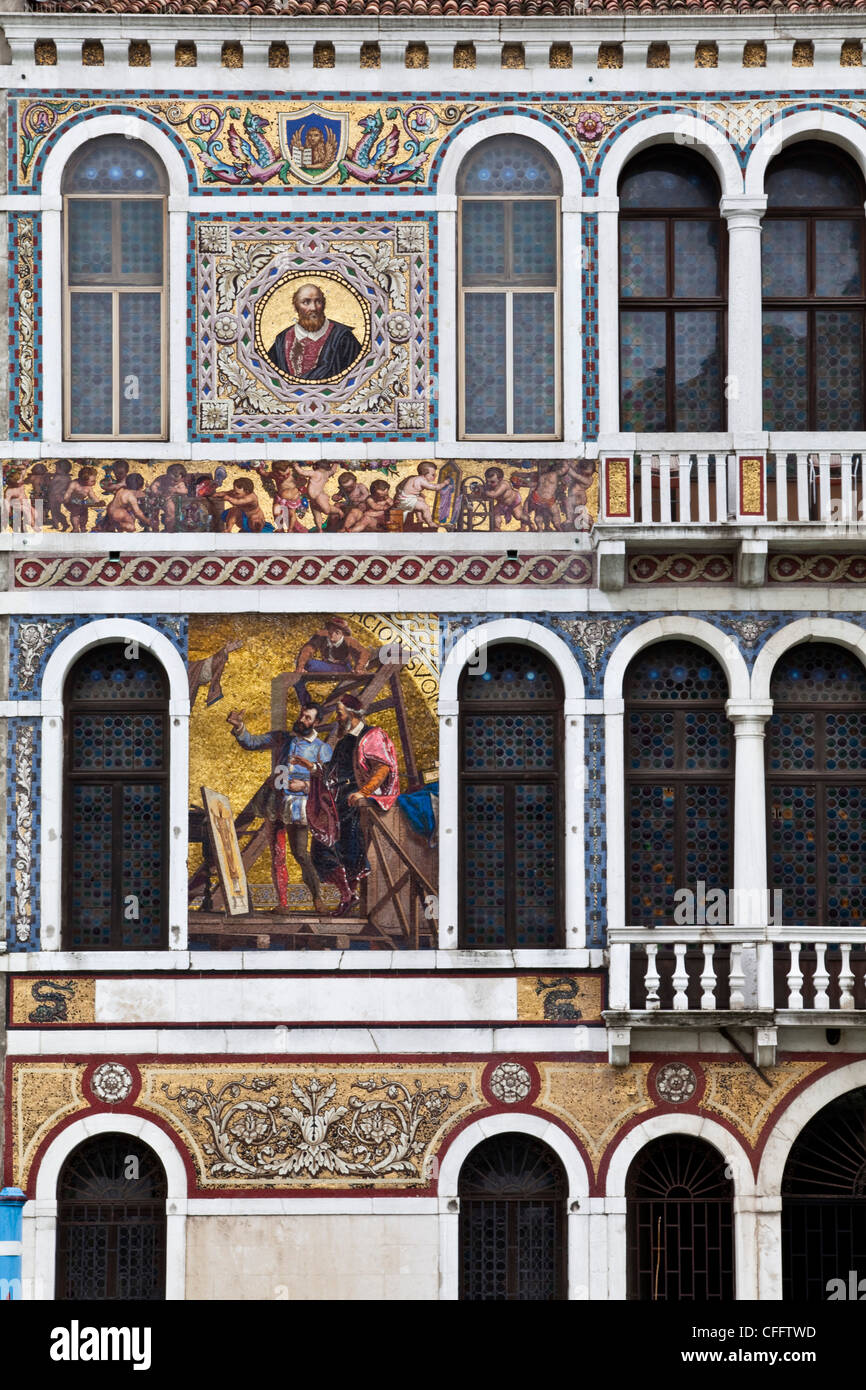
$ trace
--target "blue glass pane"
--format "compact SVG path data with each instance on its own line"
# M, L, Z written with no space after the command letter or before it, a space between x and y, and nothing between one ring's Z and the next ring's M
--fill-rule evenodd
M142 200L121 203L121 219L122 239L121 270L124 275L145 276L159 280L162 276L163 254L163 202Z
M159 434L161 430L161 295L157 293L125 293L120 296L120 433L125 434Z
M166 191L163 169L145 145L121 136L107 136L92 141L82 149L68 166L63 185L63 192L106 193L157 193Z
M671 209L710 208L717 210L720 196L718 184L709 165L702 160L678 151L654 153L650 161L637 160L627 168L620 182L620 209L637 208L657 208L667 211Z
M720 224L716 221L677 221L674 225L674 295L681 297L709 297L717 295L720 291L719 276Z
M464 771L555 771L556 746L554 713L515 712L466 715L464 732Z
M161 700L167 696L167 684L164 670L157 660L141 648L131 648L128 655L125 643L108 643L91 648L75 665L67 680L65 691L66 701L125 702L133 700Z
M762 286L764 297L785 297L804 296L808 293L807 276L807 224L805 220L788 220L767 218L762 227Z
M558 688L550 663L535 649L529 645L500 643L485 648L482 661L466 667L460 686L460 701L481 701L486 703L519 702L530 700L549 700L558 698Z
M860 430L863 426L863 312L822 311L815 314L815 355L817 367L815 428L819 430Z
M770 806L769 855L770 865L770 888L781 891L784 922L802 924L818 924L818 887L819 863L823 853L817 842L816 820L819 810L819 789L813 784L769 784L768 791Z
M465 433L470 434L505 434L507 430L506 401L506 299L504 294L466 294L465 299Z
M505 900L505 872L506 858L504 788L500 786L470 785L463 786L462 822L463 826L464 874L464 927L465 943L468 947L493 948L506 945Z
M649 785L631 785L628 790L628 814L630 863L628 880L631 888L627 911L627 925L636 925L657 922L673 925L674 891L684 885L677 883L675 822L676 796L674 786Z
M163 873L164 792L161 786L150 784L126 784L122 790L121 864L121 893L125 905L133 901L134 912L124 913L123 947L156 948L160 942L160 933Z
M557 280L556 203L552 201L538 200L512 202L513 250L513 272L516 277L532 275L553 286Z
M664 297L667 291L666 251L665 222L648 219L637 221L623 220L621 224L620 245L620 292L622 296Z
M862 237L862 220L832 219L815 221L816 257L816 294L820 296L837 296L858 295L862 293L861 249Z
M630 701L725 701L729 694L727 680L721 666L708 652L689 642L676 640L654 643L633 659L629 666L626 679L626 698Z
M662 432L666 427L665 383L666 357L665 313L661 312L623 311L620 316L621 335L621 428L625 431Z
M70 801L68 863L69 900L68 904L69 946L75 950L104 947L110 944L111 916L111 873L113 840L111 807L112 795L111 788L99 785L73 784L69 790Z
M458 178L458 192L462 194L558 194L561 189L561 178L555 162L542 146L525 137L505 135L492 138L484 142L468 155L462 164Z
M763 346L763 376L764 428L770 430L804 430L807 426L807 318L806 312L764 311L762 336Z
M69 279L74 284L85 278L95 275L110 275L112 271L112 203L106 200L75 199L69 202L67 209L69 222L68 235Z
M828 891L827 912L829 923L851 923L861 926L866 909L866 785L831 785L826 788L826 825L827 829L826 862Z
M731 792L727 784L710 783L706 784L689 784L683 791L683 823L685 854L685 879L688 886L703 880L708 891L719 888L726 892L732 887L729 876L730 864L730 829L732 822Z
M514 434L552 434L556 432L555 313L555 296L551 294L526 294L514 294L513 305L514 404Z
M676 407L676 426L677 430L714 431L724 429L721 401L721 315L713 312L680 312L675 315Z
M113 428L112 407L112 295L105 293L76 293L70 297L70 428L73 435L93 435L110 434Z
M506 270L505 217L505 204L494 200L473 201L469 200L462 205L462 248L464 281L482 283L496 277L504 277Z
M856 174L851 168L833 158L828 158L813 147L811 151L806 149L787 154L777 163L770 166L765 181L765 188L768 198L768 207L800 208L804 209L863 206L863 197Z
M557 788L553 783L515 786L515 905L517 929L516 946L527 948L543 948L555 946L557 938L556 890L557 870L557 819L556 808Z

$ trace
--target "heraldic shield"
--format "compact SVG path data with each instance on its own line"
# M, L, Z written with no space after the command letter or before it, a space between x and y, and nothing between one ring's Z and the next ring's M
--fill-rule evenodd
M290 113L279 113L279 128L281 148L295 175L308 184L319 184L328 180L346 153L349 131L349 112L326 111L316 105L310 105Z

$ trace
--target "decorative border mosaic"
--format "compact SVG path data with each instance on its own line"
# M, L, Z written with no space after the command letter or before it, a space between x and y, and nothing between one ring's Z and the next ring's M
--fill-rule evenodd
M188 347L190 437L209 441L236 439L252 442L307 440L312 436L347 441L371 438L403 442L425 440L435 435L437 419L435 383L438 339L432 319L438 292L436 228L432 215L396 216L336 212L313 218L287 215L278 220L259 214L240 220L228 216L191 220L189 252L192 275ZM263 337L263 328L272 298L289 320L296 317L290 296L291 287L308 280L322 287L335 321L354 315L353 329L363 354L337 377L318 380L285 377L268 357L268 341L279 318Z
M598 318L598 217L584 213L582 221L581 301L582 307L582 393L583 405L582 432L584 440L593 440L598 437L599 421Z
M9 98L9 192L25 192L39 186L46 156L59 133L95 114L136 115L159 126L182 155L193 190L206 196L242 188L245 193L303 196L326 188L329 193L353 196L371 189L400 196L423 193L436 185L445 153L454 133L493 116L521 116L541 123L563 136L578 164L584 195L597 193L599 168L616 139L635 124L655 115L695 115L717 130L744 169L755 142L782 116L807 111L832 111L862 122L866 109L862 93L854 90L677 92L668 94L637 90L614 94L544 92L512 99L468 92L447 99L436 93L383 93L371 101L369 93L314 93L274 98L270 92L240 91L229 95L174 90L155 97L134 92L105 93L85 90L12 92ZM332 139L318 165L305 145L307 125L314 121Z
M38 847L41 835L41 733L39 721L13 717L6 722L6 783L8 790L6 816L6 865L7 947L9 951L24 951L38 948L39 932L39 898L36 878Z
M188 619L186 615L177 616L125 613L109 615L82 615L64 618L36 618L13 616L9 619L9 699L38 699L46 663L60 642L73 631L98 618L136 621L157 629L174 644L183 659L187 659L187 637Z
M12 213L7 216L9 269L8 288L9 322L14 328L9 337L9 438L30 439L40 436L42 427L42 390L39 377L43 340L41 220L37 214Z
M181 557L163 556L126 556L114 561L103 556L67 558L30 557L15 561L15 586L21 588L153 587L163 585L171 588L268 585L275 586L339 584L344 585L388 585L483 586L491 584L514 586L589 585L592 581L593 567L591 557L553 552L519 559L500 554L458 554L450 555L343 553L327 555L253 555Z

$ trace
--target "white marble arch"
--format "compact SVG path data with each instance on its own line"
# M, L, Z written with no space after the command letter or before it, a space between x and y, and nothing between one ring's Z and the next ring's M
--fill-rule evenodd
M836 112L820 110L813 110L787 115L782 114L772 120L768 130L757 140L750 154L745 173L745 193L763 196L766 171L771 161L789 144L805 140L824 141L842 149L854 159L862 174L866 179L866 134L861 123L853 118Z
M564 369L560 371L563 441L578 442L582 433L582 367L580 307L581 173L579 164L564 138L542 123L523 116L493 115L466 127L452 138L442 159L437 182L439 234L439 293L440 315L439 442L454 443L458 436L457 366L459 359L457 300L457 178L460 165L469 152L488 139L502 135L521 135L542 146L555 160L562 179L561 210L561 355L565 343L569 344L567 383ZM534 448L549 452L550 445L519 442L516 452L531 453ZM478 442L466 446L469 452L478 452Z
M758 1173L757 1187L762 1196L762 1207L765 1212L760 1254L758 1297L762 1299L782 1299L782 1268L781 1191L784 1172L792 1147L805 1127L823 1108L850 1091L866 1085L866 1058L823 1074L801 1091L785 1109L771 1130L763 1151ZM840 1277L847 1278L847 1270L839 1270Z
M55 1280L57 1205L57 1184L63 1164L72 1152L84 1141L100 1135L121 1134L136 1138L153 1150L165 1171L167 1185L166 1218L166 1301L179 1301L185 1297L185 1229L188 1185L186 1169L179 1150L163 1129L144 1117L135 1114L99 1112L77 1119L61 1131L45 1150L36 1172L35 1196L23 1207L23 1246L22 1273L24 1289L38 1299L53 1300Z
M632 1163L647 1144L668 1135L688 1135L708 1143L725 1159L729 1176L734 1184L735 1295L738 1300L757 1298L757 1186L749 1157L741 1141L717 1121L691 1113L671 1112L649 1118L628 1131L617 1145L611 1157L605 1180L605 1198L610 1205L619 1204L625 1213L627 1177ZM621 1247L610 1251L611 1281L611 1299L625 1299L627 1287L627 1258L624 1223Z
M528 619L506 618L479 624L459 638L444 660L440 678L439 714L440 786L439 811L439 941L441 949L455 949L458 943L459 897L458 871L459 813L459 680L465 666L475 660L479 651L492 644L506 642L527 644L546 654L557 669L563 686L564 748L564 819L565 949L582 949L587 944L584 881L583 803L585 776L584 743L584 685L579 665L565 641L545 627Z
M756 659L751 678L752 696L754 700L769 701L773 671L779 658L792 647L806 642L821 642L834 643L849 649L866 666L866 629L850 621L827 616L805 618L789 623L767 640Z
M161 662L169 681L169 840L170 846L168 911L170 949L186 949L187 935L188 757L189 710L188 680L183 659L169 639L153 627L134 619L102 618L82 625L62 640L46 663L41 692L42 734L41 927L41 951L61 950L64 732L63 690L66 677L74 662L92 647L109 642L137 643Z
M599 170L598 227L599 433L603 437L619 431L619 339L618 182L623 169L638 153L653 145L673 144L704 157L718 176L723 200L743 194L743 179L734 150L723 131L704 120L681 112L649 117L626 130L614 140L604 154Z
M541 1116L516 1110L505 1114L490 1115L471 1123L460 1132L443 1157L438 1177L440 1240L440 1299L448 1301L457 1300L459 1292L459 1177L463 1164L477 1145L492 1137L515 1133L531 1136L546 1144L561 1160L567 1179L568 1298L587 1298L589 1283L589 1259L588 1236L590 1176L581 1153L563 1128Z
M608 662L604 685L606 788L608 924L614 927L630 925L626 922L625 769L623 684L627 668L632 659L646 647L659 641L679 638L692 642L710 652L719 662L727 677L730 701L747 701L749 697L748 669L735 641L709 622L683 614L648 620L625 634L615 646ZM743 818L735 815L735 835L739 827L746 837L748 826L740 823ZM737 849L735 845L735 869L738 863Z
M186 228L189 203L189 181L183 158L169 137L154 124L136 115L95 115L79 122L59 137L46 158L41 185L43 268L43 313L45 322L56 325L62 324L62 178L67 161L83 145L99 137L119 134L147 145L163 165L169 184L167 246L167 317L168 349L165 366L165 389L168 393L168 439L179 444L186 440L186 375L185 371L186 305ZM42 384L43 392L43 443L59 447L63 439L63 333L57 332L44 336Z

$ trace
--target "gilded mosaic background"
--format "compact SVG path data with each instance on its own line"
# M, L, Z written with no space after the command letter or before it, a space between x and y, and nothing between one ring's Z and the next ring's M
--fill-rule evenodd
M437 903L438 729L435 712L438 697L439 631L435 615L339 615L324 613L261 617L250 615L192 616L189 624L190 746L190 933L204 945L354 946L378 949L435 945ZM207 807L205 789L225 800Z
M589 530L598 515L597 463L590 460L445 460L441 459L306 461L252 459L245 463L205 461L191 463L101 458L84 462L65 459L5 460L2 468L9 529L128 534L159 532L208 533L344 533Z

